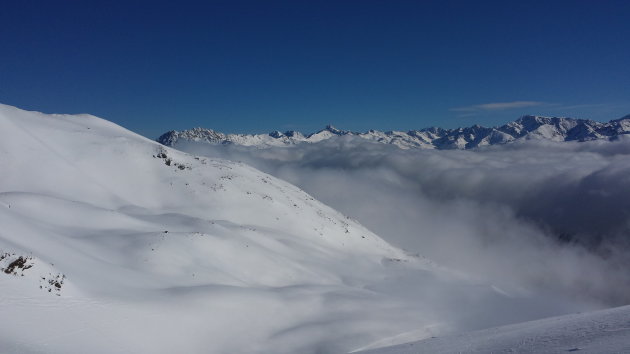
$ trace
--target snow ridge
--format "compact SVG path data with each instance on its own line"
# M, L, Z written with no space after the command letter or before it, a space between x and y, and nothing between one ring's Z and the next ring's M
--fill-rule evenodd
M399 131L383 131L372 130L362 133L340 130L330 125L318 132L306 135L295 131L280 132L276 131L266 134L226 134L203 128L180 131L170 131L160 136L157 141L167 146L175 146L180 141L190 141L217 144L232 144L262 148L294 145L304 143L312 143L340 136L352 136L380 143L394 145L404 149L414 148L433 149L471 149L483 146L503 144L522 139L539 139L555 141L566 141L615 140L621 135L630 134L630 115L604 123L591 120L557 117L547 117L527 115L500 127L485 127L478 125L464 128L448 129L433 127L405 132Z

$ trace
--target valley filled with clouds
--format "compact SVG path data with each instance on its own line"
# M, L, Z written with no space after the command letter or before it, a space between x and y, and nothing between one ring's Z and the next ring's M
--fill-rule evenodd
M630 140L622 136L617 141L557 142L530 140L466 151L403 149L348 136L315 143L262 149L233 145L216 145L181 141L178 148L191 153L242 161L299 186L312 195L362 223L387 241L412 253L419 253L444 266L494 284L507 294L548 296L606 306L626 304L630 299L630 276L626 271L630 258L627 236L630 229Z

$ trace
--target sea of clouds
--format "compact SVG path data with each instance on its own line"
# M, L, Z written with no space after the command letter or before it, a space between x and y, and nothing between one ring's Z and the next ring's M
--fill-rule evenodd
M444 266L473 278L496 285L502 291L517 296L546 296L610 306L630 304L630 138L609 141L576 142L524 141L467 151L445 150L400 149L396 147L347 136L327 140L319 143L261 149L232 145L214 145L190 142L180 143L177 148L191 153L242 161L294 184L326 203L360 222L389 242L412 253L419 253Z

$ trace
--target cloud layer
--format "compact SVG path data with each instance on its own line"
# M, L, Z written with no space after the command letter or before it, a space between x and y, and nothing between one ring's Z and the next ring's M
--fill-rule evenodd
M614 142L558 143L542 141L527 141L472 151L405 150L350 137L344 137L315 144L305 144L290 148L250 149L234 145L223 146L189 143L178 148L198 154L217 156L248 163L297 185L316 197L359 221L393 244L412 252L418 252L443 265L484 282L495 284L508 293L517 296L533 294L611 305L630 304L630 254L628 244L630 227L630 138Z
M462 107L458 107L450 109L451 111L460 112L471 112L492 111L496 111L512 109L519 108L532 107L545 105L545 102L531 101L514 101L510 102L502 102L488 103L468 106Z

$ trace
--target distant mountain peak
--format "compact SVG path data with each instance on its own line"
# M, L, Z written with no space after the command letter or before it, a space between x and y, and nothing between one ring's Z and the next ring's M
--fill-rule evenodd
M404 149L414 148L435 149L470 149L482 146L503 144L522 139L539 139L557 141L583 141L605 139L612 140L621 135L630 134L630 115L605 123L597 122L592 120L563 117L550 117L531 115L524 115L516 120L498 127L486 127L476 124L470 127L462 127L454 129L446 129L435 127L413 130L407 132L370 130L363 133L342 130L330 125L315 133L307 135L294 131L283 132L277 131L266 134L225 134L203 128L196 128L180 132L170 131L159 137L157 141L168 146L174 146L183 141L201 142L217 144L233 144L263 148L275 146L285 146L306 143L312 143L347 135L385 144L392 144Z
M347 131L338 129L332 125L328 124L330 125L326 125L326 127L321 131L327 131L333 134L338 135L344 135L351 132Z
M630 122L630 114L628 114L620 118L613 120L610 121L612 122L617 122L625 120L629 120Z
M274 131L270 133L269 132L269 136L273 137L274 138L280 138L286 135L284 134L279 131Z

